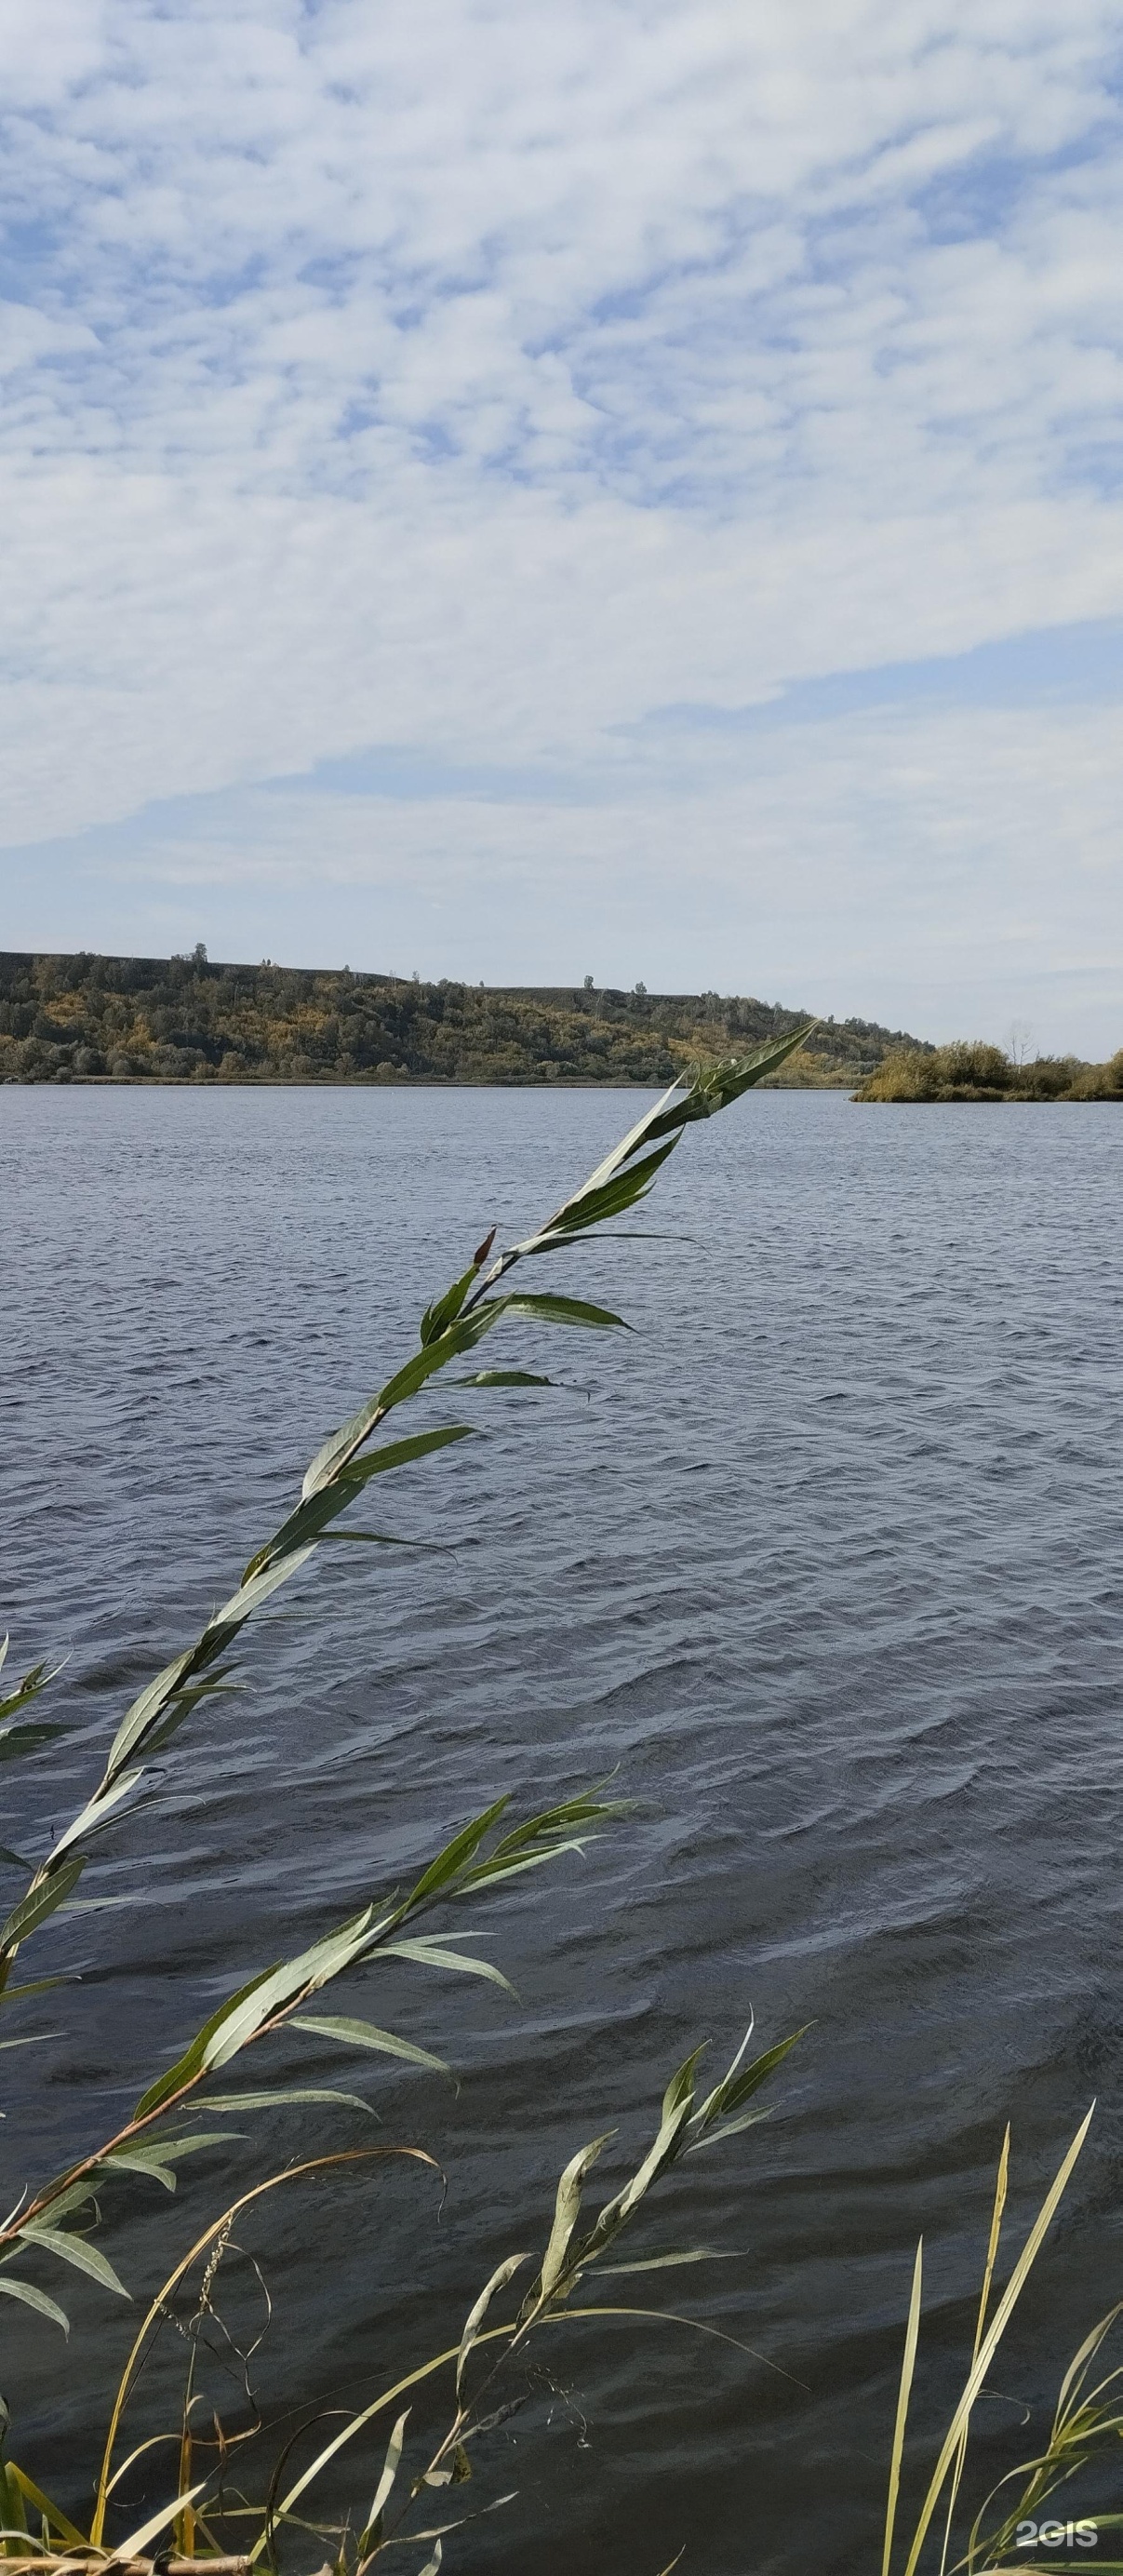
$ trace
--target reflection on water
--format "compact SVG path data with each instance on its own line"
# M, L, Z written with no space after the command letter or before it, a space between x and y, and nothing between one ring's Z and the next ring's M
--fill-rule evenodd
M241 1694L201 1711L167 1760L161 1802L108 1834L42 1959L84 1968L81 1999L64 1994L46 2109L16 2115L28 2063L14 2052L4 2155L14 2184L98 2132L223 1991L431 1853L443 1831L502 1790L529 1804L615 1770L637 1810L586 1859L519 1884L485 1919L521 1999L386 1964L343 1999L456 2059L459 2096L430 2077L362 2071L393 2135L430 2143L451 2175L445 2213L405 2171L278 2209L254 2236L279 2312L255 2368L263 2405L350 2391L442 2344L495 2260L542 2235L560 2162L606 2125L637 2143L672 2065L700 2035L731 2048L753 2006L766 2039L811 2019L767 2125L673 2177L634 2254L690 2242L729 2249L729 2263L615 2287L704 2318L764 2359L674 2325L575 2324L542 2349L538 2397L480 2447L478 2498L518 2487L516 2503L448 2545L447 2564L472 2576L652 2576L682 2544L699 2576L853 2568L873 2557L913 2240L926 2233L933 2421L964 2343L1002 2121L1013 2118L1019 2224L1094 2090L1102 2104L1059 2243L1003 2366L1003 2392L1035 2402L1090 2319L1120 2291L1119 1694L1122 1122L1107 1105L859 1110L837 1095L768 1094L689 1134L658 1186L658 1240L578 1249L548 1280L623 1306L635 1337L510 1335L488 1362L547 1366L566 1386L541 1396L432 1393L412 1418L478 1420L488 1433L384 1489L378 1525L442 1544L439 1555L328 1548L256 1633ZM634 1094L497 1091L7 1090L0 1095L5 1252L5 1604L17 1660L64 1649L73 1738L16 1775L15 1847L72 1812L123 1700L198 1624L281 1514L318 1439L409 1350L420 1309L492 1224L524 1231L637 1113ZM66 2372L47 2326L18 2324L2 2373L29 2465L85 2494L91 2393L133 2325L79 2285ZM162 2207L128 2246L136 2283L183 2231L188 2211ZM981 2420L983 2465L1007 2466L1019 2414L995 2398ZM291 2037L268 2077L340 2070L326 2046ZM299 2114L274 2114L278 2162L305 2143ZM219 2205L199 2168L190 2210Z

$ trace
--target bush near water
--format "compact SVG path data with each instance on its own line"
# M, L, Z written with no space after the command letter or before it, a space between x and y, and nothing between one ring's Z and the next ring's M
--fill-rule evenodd
M920 1049L912 1046L890 1050L859 1086L854 1098L863 1102L944 1102L958 1100L1123 1100L1123 1047L1107 1063L1086 1063L1072 1056L1040 1056L1020 1064L996 1045L981 1041L958 1041L940 1048Z
M395 976L210 962L201 946L190 956L167 960L0 952L0 1081L316 1082L577 1083L664 1087L687 1067L793 1034L811 1015L751 998L653 994L587 986L497 989L446 980L429 984ZM781 1070L779 1080L800 1087L852 1087L895 1047L923 1051L919 1041L859 1019L823 1023Z

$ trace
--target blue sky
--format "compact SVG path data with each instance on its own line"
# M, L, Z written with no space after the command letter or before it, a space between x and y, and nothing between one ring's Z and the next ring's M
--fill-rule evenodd
M970 13L922 0L524 0L159 0L46 0L0 15L0 371L5 566L0 631L6 709L0 837L4 945L177 950L515 981L597 980L747 991L944 1034L1030 1025L1039 1044L1099 1053L1123 1042L1123 547L1118 8L1101 0L978 0Z

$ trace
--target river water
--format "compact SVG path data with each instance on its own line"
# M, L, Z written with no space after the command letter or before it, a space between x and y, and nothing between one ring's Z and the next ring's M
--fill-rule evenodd
M1014 2123L1013 2247L1093 2093L1100 2106L1077 2178L979 2417L979 2478L1010 2465L1082 2331L1123 2289L1119 1936L1123 1122L1107 1104L858 1109L840 1095L767 1093L685 1136L649 1208L658 1239L582 1246L528 1283L603 1298L637 1327L627 1337L503 1328L486 1362L548 1369L556 1392L426 1394L410 1421L473 1420L488 1434L386 1483L358 1518L440 1552L327 1546L247 1636L239 1692L200 1709L158 1768L158 1797L104 1835L72 1906L38 1939L36 1972L81 1968L83 1981L20 2010L60 2038L4 2059L8 2191L102 2136L226 1991L425 1861L464 1816L504 1792L524 1809L612 1773L633 1811L586 1855L523 1880L471 1917L519 1992L389 1962L336 1989L329 2005L397 2028L452 2060L461 2085L291 2033L252 2081L338 2083L378 2103L384 2140L426 2145L448 2173L444 2206L424 2167L369 2164L275 2194L241 2229L275 2304L249 2376L269 2422L346 2403L455 2340L467 2304L502 2255L542 2244L560 2164L604 2128L606 2191L639 2151L668 2073L699 2038L730 2054L753 2008L761 2044L812 2023L774 2089L775 2118L678 2169L630 2240L630 2259L701 2245L723 2261L605 2282L603 2302L674 2311L719 2332L620 2318L559 2328L506 2393L525 2402L478 2445L472 2509L513 2488L517 2500L446 2542L445 2568L471 2576L654 2576L683 2548L686 2576L873 2568L914 2242L924 2230L927 2280L915 2467L964 2365L1002 2125ZM492 1224L520 1234L596 1161L642 1104L613 1091L44 1088L0 1092L4 1340L3 1610L16 1664L67 1654L54 1710L74 1731L5 1777L4 1841L32 1853L80 1804L126 1698L195 1630L290 1503L311 1450L412 1348L418 1313ZM137 2315L42 2256L27 2269L73 2311L73 2340L6 2302L0 2383L14 2414L13 2455L78 2511L95 2461L98 2395ZM240 2120L247 2143L188 2168L175 2203L141 2181L106 2195L104 2241L139 2294L262 2164L371 2137L361 2113L280 2109ZM182 2349L170 2333L137 2401L134 2440L167 2426ZM250 2262L230 2257L223 2317L243 2344L263 2322ZM233 2433L251 2416L217 2325L206 2391ZM145 2454L119 2492L137 2519L173 2452ZM381 2427L338 2494L365 2509L386 2433ZM259 2494L266 2475L252 2450L230 2472Z

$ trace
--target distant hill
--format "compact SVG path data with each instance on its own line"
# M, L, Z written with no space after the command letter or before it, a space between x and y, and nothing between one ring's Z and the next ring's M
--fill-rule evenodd
M491 988L447 980L428 984L391 975L211 962L201 946L191 956L156 959L0 952L0 1081L376 1082L666 1085L690 1062L743 1050L798 1027L811 1014L745 997L651 993L584 986ZM825 1023L779 1077L789 1085L848 1087L875 1071L887 1054L923 1043L854 1017Z

